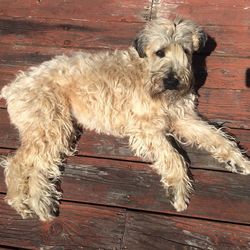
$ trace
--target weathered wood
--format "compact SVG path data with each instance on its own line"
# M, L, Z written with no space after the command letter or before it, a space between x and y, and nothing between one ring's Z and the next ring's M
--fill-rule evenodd
M250 218L249 214L250 208L250 199L249 194L250 190L249 183L250 177L234 174L222 172L193 169L195 191L191 198L191 202L187 211L178 214L170 204L160 183L160 178L147 164L89 158L75 157L68 160L62 180L62 186L64 199L72 201L85 202L94 204L109 205L129 208L150 211L154 211L163 213L184 215L190 217L201 218L250 224ZM3 179L2 169L1 168L0 183L0 192L5 192L6 190Z
M64 24L60 19L53 20L15 19L0 19L0 23L1 39L0 44L4 45L9 44L13 46L18 45L51 47L84 48L106 48L104 49L125 48L131 44L139 30L143 27L143 23L137 23L117 22L111 23L91 21L73 20L66 20ZM203 28L214 40L210 39L202 53L211 53L211 49L215 55L242 57L249 57L250 55L248 51L249 39L249 30L247 26L207 26Z
M11 1L5 0L1 0L1 16L8 17L17 17L30 18L34 17L41 18L52 19L56 18L64 20L70 20L74 19L98 21L117 21L134 22L143 21L145 14L147 17L150 13L150 9L151 1L143 0L136 1L130 0L125 1L109 0L104 2L99 0L94 2L90 0L85 1L75 0L69 2L61 0L57 0L51 1L47 0L39 1L26 0L25 2L20 0ZM198 20L202 24L234 25L243 26L249 25L249 10L248 2L243 0L235 2L234 0L224 1L215 1L217 0L208 1L186 0L188 1L170 0L161 0L163 1L154 0L154 15L156 9L158 14L166 16L170 14L183 16Z
M221 57L213 56L205 58L201 56L194 56L194 68L196 72L196 77L197 87L203 86L207 88L222 89L233 89L238 90L242 89L246 90L250 88L246 85L246 72L249 65L249 59L243 58L237 58ZM5 58L0 65L0 89L6 84L13 80L19 69L20 70L27 70L28 66L21 61L12 64L12 60L5 56L5 53L13 52L13 57L16 55L12 48L8 48L11 50L2 51L1 57ZM35 59L30 60L30 65L38 64L40 59L40 61L44 60L44 56L40 57L40 53L36 53L38 54L33 56L37 58L37 62L31 62ZM205 72L204 67L204 60L206 60L207 73ZM25 52L25 53L29 54L29 51Z
M77 147L78 151L78 155L102 157L108 158L119 159L131 160L136 161L142 161L142 159L135 157L129 148L127 139L122 139L102 134L98 134L92 131L85 130L82 135ZM193 148L187 147L184 149L187 150L191 162L191 166L195 168L216 169L223 169L225 168L221 165L205 152L199 151ZM250 130L230 129L232 130L228 130L237 137L241 143L240 144L245 150L250 149ZM11 137L10 135L10 139L16 136Z
M138 23L112 23L98 22L72 21L69 23L64 23L60 20L55 21L47 20L45 21L19 20L13 19L15 20L0 20L0 28L2 35L1 44L10 44L14 45L17 44L21 45L55 47L92 48L124 48L131 44L137 32L142 28L142 24Z
M210 89L203 88L199 90L200 97L198 109L202 115L210 119L216 119L227 122L233 122L232 127L237 127L246 129L250 129L250 108L249 110L250 90L228 90L222 89L224 90Z
M250 91L246 90L229 90L223 89L221 90L203 88L199 90L200 97L199 98L199 104L198 109L201 114L211 120L216 120L222 122L227 122L227 127L235 128L250 129L250 111L249 107ZM0 107L5 107L5 103L2 98L0 101Z
M192 0L186 0L182 1L178 0L165 0L157 1L159 0L154 0L154 6L153 17L155 13L164 17L177 16L183 16L187 18L194 19L198 22L204 25L223 25L244 26L248 26L250 23L249 19L250 11L248 2L243 0L239 1L232 0L224 1L218 1L214 0L210 1L208 0L204 1Z
M154 173L147 165L126 163L117 165L115 161L113 167L104 167L110 163L103 161L92 161L96 164L82 168L78 163L76 168L71 165L65 169L65 180L63 177L63 183L62 187L66 196L73 200L82 200L97 203L110 204L152 211L165 212L175 214L177 213L169 203L165 195L165 192L159 181L159 176ZM249 208L250 210L249 183L250 177L227 173L199 170L192 170L195 181L195 191L191 199L191 203L188 210L182 213L188 216L246 223L250 224ZM75 197L72 190L79 192L79 198ZM83 185L77 185L76 182ZM85 195L81 194L85 191Z
M68 158L62 180L62 188L64 192L64 199L60 207L60 216L51 223L41 223L36 220L22 220L3 200L3 195L0 195L0 248L15 248L41 249L45 248L88 249L234 249L250 249L250 219L249 176L242 176L221 171L223 167L206 154L195 150L188 151L192 163L191 170L194 176L195 191L191 198L191 204L186 212L178 213L170 205L159 182L160 178L149 166L133 155L127 146L127 141L85 130L78 148L78 157ZM233 121L227 126L232 127L231 132L238 136L245 148L250 148L250 130L249 85L246 73L249 67L249 18L250 10L247 0L203 0L141 0L137 1L131 0L84 1L44 0L40 1L2 0L0 4L0 88L14 78L16 71L49 59L56 54L69 53L81 49L91 51L127 48L146 20L158 14L162 16L179 15L192 19L203 26L206 32L212 37L203 51L194 57L198 86L203 86L200 90L199 109L204 116L217 121ZM0 154L12 153L19 144L17 132L9 123L4 101L0 99ZM0 168L0 192L6 192L2 168ZM204 72L204 57L211 53L206 62L208 77ZM97 204L102 206L83 205L82 202ZM120 160L101 159L106 157ZM204 169L211 169L220 171L210 171Z
M241 58L235 58L211 56L205 58L201 56L197 57L194 57L194 69L196 73L196 84L199 88L202 84L206 88L222 89L249 90L249 86L247 86L247 79L246 73L249 66L249 59ZM206 67L207 73L203 68ZM203 64L205 60L205 65Z
M1 194L0 199L0 212L1 216L0 221L0 244L16 247L32 249L45 249L53 247L71 249L81 248L88 249L120 249L121 241L125 225L125 212L123 209L92 206L67 202L63 202L60 207L60 216L51 222L47 223L42 223L35 219L28 219L24 220L12 209L3 201L3 197Z
M42 223L35 219L22 220L8 205L4 203L1 195L0 206L1 215L0 224L0 243L12 247L35 249L42 248L65 248L70 249L75 248L98 249L178 249L200 248L205 249L245 249L249 248L250 230L249 226L236 225L225 223L210 222L196 219L190 219L174 216L157 215L150 213L141 213L112 208L91 206L66 202L62 202L60 216L53 221L48 223Z
M161 250L166 249L170 250L179 249L232 249L237 250L250 248L250 226L245 226L222 223L203 221L172 216L172 217L132 212L128 212L125 234L123 240L122 249L151 250Z
M151 9L151 1L145 0L137 0L136 2L132 0L121 1L117 0L105 0L105 3L101 0L95 0L94 2L90 0L86 0L83 2L80 0L63 1L65 0L52 0L54 1L46 0L38 1L28 0L24 1L20 0L15 0L11 1L5 0L1 0L0 16L7 17L37 18L52 19L71 20L84 20L118 22L120 21L125 22L140 22L144 21L144 17L148 17Z
M102 134L98 134L93 131L85 130L82 135L77 147L78 151L78 156L85 156L98 157L118 159L130 160L135 161L142 161L142 159L135 157L128 147L128 140ZM9 118L6 110L0 108L0 148L6 148L15 149L19 146L19 142L17 130L9 123ZM190 148L185 148L188 152L189 157L191 162L191 167L195 168L214 169L223 169L224 171L224 166L220 164L205 152L198 151L194 149ZM231 129L227 131L236 136L241 143L240 144L245 150L250 149L250 130L235 129ZM0 152L4 153L3 151Z

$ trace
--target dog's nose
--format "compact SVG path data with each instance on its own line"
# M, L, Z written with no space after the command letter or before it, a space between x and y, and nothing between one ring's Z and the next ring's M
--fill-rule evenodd
M179 85L180 84L178 79L171 73L167 75L163 80L164 84L164 88L168 90L177 90Z

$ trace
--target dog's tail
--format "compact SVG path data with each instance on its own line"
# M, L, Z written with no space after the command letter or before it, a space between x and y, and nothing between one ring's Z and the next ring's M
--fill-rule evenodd
M73 133L73 125L70 112L70 108L67 100L63 93L58 89L43 85L39 85L38 79L30 79L29 77L22 76L19 81L13 83L3 89L1 95L6 99L11 122L14 124L19 131L21 141L21 145L13 157L9 157L6 162L5 173L8 190L6 199L24 218L33 213L37 214L41 220L47 220L53 217L55 212L57 212L58 200L62 196L57 187L58 181L61 174L58 165L62 164L62 160L64 156L72 154L70 140Z

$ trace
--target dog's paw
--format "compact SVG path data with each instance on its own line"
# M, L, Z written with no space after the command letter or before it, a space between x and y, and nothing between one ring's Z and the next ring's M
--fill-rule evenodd
M246 175L250 174L250 161L244 159L244 160L237 162L231 160L227 162L227 165L230 171L234 172L239 174Z
M190 194L192 191L193 190L191 184L189 185L182 183L177 183L176 185L172 186L168 186L166 189L167 196L170 201L171 205L172 204L178 213L179 212L186 210L188 206L189 202L189 198Z
M174 192L174 190L170 188L171 192L171 200L170 200L172 205L173 205L177 212L180 212L186 210L188 206L189 202L189 198L187 194L186 195L181 192L180 194L177 190L177 192Z
M184 199L181 199L180 198L176 199L173 203L173 205L177 212L181 212L187 209L188 204L187 203Z
M30 207L31 207L34 212L39 218L42 221L50 221L54 219L54 217L58 216L59 212L59 201L56 199L52 197L31 197L29 200Z
M11 199L6 197L5 200L8 204L9 205L16 210L18 214L20 214L23 219L30 218L34 217L35 214L33 210L31 210L29 206L24 202L21 200L17 198L15 198Z

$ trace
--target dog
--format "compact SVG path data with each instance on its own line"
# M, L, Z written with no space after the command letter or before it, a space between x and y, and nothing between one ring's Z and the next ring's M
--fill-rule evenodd
M14 156L7 157L5 164L5 171L6 183L8 189L6 199L8 203L24 218L36 215L43 221L52 219L55 215L60 200L62 196L56 185L61 173L58 167L66 156L72 155L74 151L70 142L75 132L74 127L74 120L84 128L119 137L128 137L130 147L136 155L152 163L152 167L161 177L161 182L167 194L172 194L171 203L177 211L184 211L187 207L192 187L192 181L188 174L188 167L184 158L171 143L169 135L186 145L196 146L207 151L221 163L225 163L225 167L233 172L244 174L250 174L250 162L241 152L234 140L230 139L224 132L203 120L197 112L195 102L196 96L192 88L194 81L192 66L192 54L205 46L207 36L200 26L189 20L179 18L168 20L161 18L148 22L136 38L132 46L125 50L106 51L97 53L77 52L71 56L61 55L36 67L32 67L26 72L20 72L14 81L2 89L1 97L6 99L7 107L11 122L19 131L21 144Z

